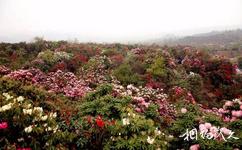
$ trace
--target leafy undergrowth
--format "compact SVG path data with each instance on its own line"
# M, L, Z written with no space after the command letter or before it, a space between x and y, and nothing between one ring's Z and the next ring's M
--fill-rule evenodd
M242 74L236 64L223 57L209 55L204 51L189 47L175 47L141 46L114 44L107 45L95 44L76 44L64 42L54 42L41 40L33 43L0 44L0 142L1 149L16 149L20 150L31 149L153 149L157 150L170 149L213 150L218 149L240 149L242 145L242 98Z

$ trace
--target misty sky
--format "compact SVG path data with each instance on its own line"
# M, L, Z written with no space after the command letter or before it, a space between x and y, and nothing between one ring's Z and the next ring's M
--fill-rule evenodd
M90 41L95 42L116 42L150 39L160 37L167 34L183 35L204 32L208 32L212 30L218 30L238 28L242 25L242 4L241 0L0 0L0 41L14 42L19 41L30 40L36 36L41 36L49 40L70 40L76 38L81 42L86 42Z

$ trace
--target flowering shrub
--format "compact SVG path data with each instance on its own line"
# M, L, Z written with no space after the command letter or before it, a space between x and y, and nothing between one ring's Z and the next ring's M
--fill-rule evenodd
M187 148L194 149L192 148L205 149L211 149L209 150L218 149L223 149L225 146L227 149L231 149L235 147L240 147L241 142L240 141L241 136L234 126L230 126L227 124L223 123L219 115L220 114L209 112L211 111L205 111L199 108L199 106L195 106L191 104L187 105L181 104L177 105L178 109L175 121L173 123L169 131L172 132L174 137L180 137L178 138L174 138L171 143L175 142L176 143L180 143L180 148Z
M62 137L67 137L72 138L68 134L63 132L60 130L56 121L57 113L55 112L50 112L44 111L42 107L33 106L30 100L25 99L24 97L20 96L16 98L12 96L7 93L3 93L1 97L0 104L0 115L1 121L0 126L1 130L1 148L7 149L10 146L15 146L18 150L18 148L29 147L35 148L36 147L50 148L57 145L58 141Z
M92 85L94 85L106 83L108 82L108 78L110 73L107 69L108 69L111 63L111 60L105 56L98 56L90 59L84 66L80 73L82 78L88 83Z
M154 126L154 122L150 119L146 119L145 117L133 112L133 109L129 108L130 104L130 99L126 98L119 97L115 97L111 96L112 92L112 87L109 85L103 85L98 87L96 91L89 94L84 98L84 102L81 106L80 111L80 115L86 118L87 126L85 129L85 133L92 134L87 137L87 140L83 147L93 148L92 146L102 147L105 149L144 149L149 148L153 149L166 147L168 143L165 141L164 134ZM93 141L95 139L95 145L87 144ZM132 144L129 143L132 142Z
M69 72L66 73L59 70L55 72L51 72L47 74L45 74L39 70L37 69L31 69L27 70L20 70L14 71L10 73L6 76L12 79L16 79L21 81L24 82L29 82L34 84L38 86L42 86L47 90L50 92L61 93L62 93L69 97L82 97L86 92L90 90L90 89L83 80L79 80L73 73Z
M169 104L168 99L168 95L163 92L163 89L155 89L144 87L138 87L138 88L132 85L128 85L126 89L122 86L115 84L114 85L114 91L121 94L121 95L128 96L132 97L132 100L133 106L136 112L142 113L149 114L149 117L158 113L161 116L168 120L174 117L174 112L172 104ZM149 111L154 110L151 112ZM153 113L151 114L148 113Z
M187 101L192 103L195 104L196 102L191 92L187 90L184 88L178 87L180 86L176 86L172 88L171 91L171 99L175 101L181 100L183 101Z
M223 104L223 108L221 108L217 111L222 115L224 121L227 122L232 122L237 120L242 119L242 103L240 99L235 99L232 101L226 101L224 105Z
M69 97L82 97L86 92L90 90L90 89L83 80L79 80L73 73L69 72L65 73L59 70L58 71L49 73L47 77L44 82L40 82L40 85L43 85L50 92L62 93Z
M111 148L114 149L164 149L168 147L168 142L167 142L165 134L156 127L151 119L145 119L145 117L133 112L133 111L129 108L125 110L121 116L123 120L117 121L117 125L113 126L110 126L111 134L110 139L106 144L104 148L107 149Z

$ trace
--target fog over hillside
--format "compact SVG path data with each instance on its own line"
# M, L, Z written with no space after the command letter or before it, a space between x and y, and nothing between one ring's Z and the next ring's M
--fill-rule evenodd
M205 33L195 34L187 36L178 36L172 35L164 36L163 38L159 38L152 40L147 41L146 43L151 44L156 43L154 44L165 45L187 45L199 47L209 47L224 48L228 48L232 47L233 49L233 46L240 47L242 46L242 29L234 29L234 30L214 31Z
M212 31L213 30L228 30L238 28L242 23L242 7L241 0L235 0L231 1L225 0L183 0L185 1L175 0L164 1L156 0L124 0L120 1L106 0L102 1L98 0L87 0L89 1L75 0L26 0L22 1L16 0L0 0L0 41L5 42L9 42L30 41L33 37L38 36L43 37L47 40L72 40L76 38L81 42L138 42L150 39L155 39L170 34L182 36Z

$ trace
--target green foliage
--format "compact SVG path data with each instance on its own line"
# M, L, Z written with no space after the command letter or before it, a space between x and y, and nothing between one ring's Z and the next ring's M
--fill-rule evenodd
M188 129L189 131L197 127L199 122L199 116L201 116L201 112L199 111L199 107L191 104L186 105L182 104L178 104L177 107L178 112L176 120L172 122L172 123L168 129L168 132L173 134L174 138L175 137L171 142L171 149L177 147L177 144L179 144L179 146L185 148L189 148L189 145L191 145L191 142L188 141L184 142L184 140L182 137L178 137L184 134ZM185 113L184 114L180 112L182 107L187 109L187 112Z
M145 117L151 119L156 120L158 122L162 122L162 120L159 114L158 110L159 106L153 103L152 102L144 113Z
M189 74L186 80L187 84L187 89L193 94L195 99L200 102L202 99L202 93L203 85L203 81L202 77L198 74L194 73L190 73L190 76Z
M199 138L198 137L197 144L198 142L201 148L201 150L230 150L233 148L227 144L225 143L227 142L214 140L209 139L205 139Z
M122 64L117 68L113 71L113 75L124 85L132 84L136 85L140 85L142 84L142 80L140 76L132 70L132 67L128 64L124 63L126 64Z
M37 67L43 71L48 72L53 66L59 62L66 62L70 60L73 56L71 53L69 53L61 51L55 52L48 49L48 50L43 51L38 54L37 58L33 63L34 66ZM35 62L36 61L38 62Z
M17 95L21 95L27 98L31 99L35 101L45 101L47 99L52 97L53 95L50 94L46 91L42 89L32 85L26 85L19 81L10 79L6 77L2 77L1 79L0 77L0 91L3 92L9 92Z
M242 57L239 57L238 60L238 66L241 70L242 68Z
M131 99L127 97L121 98L116 98L110 95L111 93L112 87L109 85L100 85L102 86L98 87L96 91L88 94L84 99L84 101L82 104L80 108L80 112L82 116L91 115L91 116L95 116L100 115L105 117L118 119L120 116L122 112L122 109L128 105Z
M218 116L214 114L206 114L204 117L204 121L207 122L208 122L215 126L220 127L224 124L222 124L222 119Z
M190 105L185 105L185 109L186 108L188 112L184 114L180 113L180 109L178 109L179 115L178 113L178 118L175 119L177 120L173 122L171 126L170 131L171 131L176 135L182 135L180 134L185 133L186 129L190 130L197 126L198 120L197 120L199 116L202 113L199 110L198 106L194 106L193 104L188 104ZM181 108L181 106L178 106L178 108Z
M167 76L167 72L165 64L165 61L163 57L159 56L158 56L150 66L147 70L147 72L151 73L151 75L152 75L156 78L165 78Z
M166 149L168 145L165 139L164 133L162 133L159 129L155 127L153 120L149 119L147 119L143 116L135 113L129 108L127 108L122 115L123 120L119 122L114 126L110 126L109 129L111 133L111 138L107 142L104 147L104 149L129 149L127 150L140 149L142 150L147 149L152 149L152 150L160 148L161 149ZM151 144L149 140L150 139L154 140ZM128 124L124 124L125 121L128 121Z
M155 117L157 106L155 105L151 105L147 114L147 118L145 116L134 113L133 109L130 108L130 98L126 97L115 97L111 96L112 88L108 83L97 88L96 91L90 93L83 99L84 101L80 107L79 115L83 118L89 116L97 118L98 115L102 116L102 120L105 124L105 127L101 128L96 128L95 121L94 124L89 125L84 122L80 123L84 130L93 136L88 137L84 137L80 135L78 142L83 149L84 147L89 148L96 149L95 145L90 145L91 140L95 140L99 146L98 148L105 149L152 149L163 148L167 146L164 137L158 129L156 129L154 121L151 119L147 119L149 117ZM104 119L110 119L114 121L115 125L109 125ZM155 140L151 144L147 143L148 137ZM82 120L84 119L77 119Z

